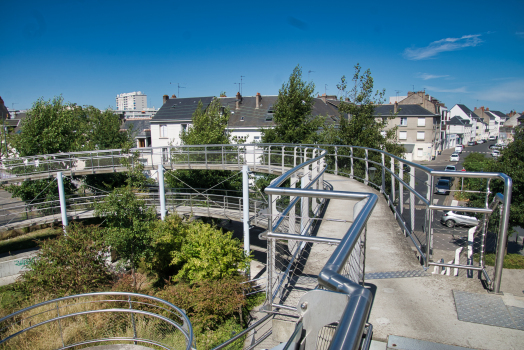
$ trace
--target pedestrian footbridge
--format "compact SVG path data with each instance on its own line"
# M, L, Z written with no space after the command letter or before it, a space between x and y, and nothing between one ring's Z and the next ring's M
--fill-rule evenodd
M255 314L248 328L217 348L274 349L369 349L372 339L385 341L392 335L471 348L495 348L499 341L509 343L509 348L518 343L518 330L491 331L470 323L464 326L456 319L454 291L484 293L501 291L502 263L505 249L512 182L505 174L458 172L450 174L457 178L479 178L486 183L486 203L482 208L435 205L433 189L436 177L451 175L412 163L382 151L360 147L327 145L246 144L240 145L210 145L99 151L37 156L3 161L3 180L6 184L36 179L127 171L129 167L140 166L161 182L169 169L196 169L244 171L244 184L252 183L246 174L266 173L280 175L265 189L263 197L251 185L249 202L234 193L221 193L207 189L160 190L156 193L141 194L148 204L156 207L162 217L169 211L215 217L244 222L244 232L249 238L249 228L256 225L266 229L259 237L266 242L267 264L256 279L257 283L264 280L266 300ZM63 343L55 348L68 348L81 344L104 345L118 341L132 345L175 348L171 341L152 333L133 331L138 316L144 314L132 299L141 297L128 295L129 305L103 310L105 314L126 312L132 321L122 334L101 335L95 333L88 339L64 338L65 331L60 324L61 320L78 316L67 312L65 300L49 301L58 312L25 329L21 324L23 311L0 320L7 335L0 342L5 344L32 331L48 332L46 327L55 327ZM2 220L5 229L34 222L92 214L92 204L105 196L99 193L82 196L32 207L20 203L18 208L4 206ZM482 214L480 226L448 235L451 246L437 247L435 228L438 223L438 214L445 210L459 210ZM178 339L177 347L192 347L190 321L175 321L169 337ZM502 181L505 192L494 195L490 190L491 181ZM494 267L487 266L484 255L494 252L497 259ZM495 220L494 211L501 214Z

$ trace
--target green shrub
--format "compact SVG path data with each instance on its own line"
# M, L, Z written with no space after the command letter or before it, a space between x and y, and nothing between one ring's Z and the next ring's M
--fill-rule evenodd
M186 281L190 283L205 280L216 280L232 276L237 275L239 270L245 270L249 265L250 257L246 255L239 240L232 237L232 233L228 232L224 233L219 229L210 225L196 221L182 225L180 234L182 239L182 243L179 250L173 250L171 253L172 258L171 265L176 266L181 266L174 278L175 281Z
M39 256L28 264L29 269L22 274L20 279L16 284L16 289L27 294L43 294L52 297L59 297L64 295L96 291L106 289L111 285L112 277L105 263L105 255L110 251L104 242L102 230L97 227L78 224L73 224L67 227L67 236L62 234L55 240L42 241Z
M221 324L233 317L240 317L241 308L246 304L242 286L238 278L227 278L218 280L199 281L191 285L182 282L175 285L169 285L157 293L156 296L168 301L184 310L190 319L196 332L219 329Z

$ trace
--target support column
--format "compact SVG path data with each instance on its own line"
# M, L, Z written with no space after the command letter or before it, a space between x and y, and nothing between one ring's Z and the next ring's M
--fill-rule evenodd
M160 208L161 220L163 221L165 220L166 208L165 201L165 197L164 176L164 169L163 165L159 165L158 167L158 171L159 191L160 202L161 210Z
M243 222L244 244L244 250L247 256L250 254L250 246L249 223L249 167L245 164L242 169L243 200L242 204L243 214ZM250 278L250 271L249 266L246 271L246 276L249 281Z
M65 193L64 189L62 172L57 172L57 179L59 195L59 199L61 211L62 224L64 233L66 232L66 226L68 226L68 222L67 215L66 206Z

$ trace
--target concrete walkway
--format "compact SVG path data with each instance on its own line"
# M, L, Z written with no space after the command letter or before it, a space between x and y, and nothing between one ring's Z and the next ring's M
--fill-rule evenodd
M477 349L522 349L524 345L524 330L520 330L459 321L457 315L453 291L460 291L488 295L478 279L437 275L429 275L424 277L390 278L367 280L366 285L376 294L369 322L374 326L373 339L386 342L389 335L393 335ZM380 272L423 270L408 242L400 230L396 221L385 200L380 194L380 199L368 223L366 250L366 273ZM505 270L503 274L502 290L519 294L491 297L499 298L508 304L524 306L524 270ZM350 190L360 192L374 191L360 182L326 176L326 180L333 185L334 190Z

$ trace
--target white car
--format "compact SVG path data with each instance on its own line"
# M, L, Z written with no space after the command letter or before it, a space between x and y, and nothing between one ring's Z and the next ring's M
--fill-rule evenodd
M459 154L457 153L453 153L450 157L450 161L451 161L454 162L452 161L458 162L459 160Z
M500 151L495 149L494 149L491 154L493 157L499 157L500 155Z

